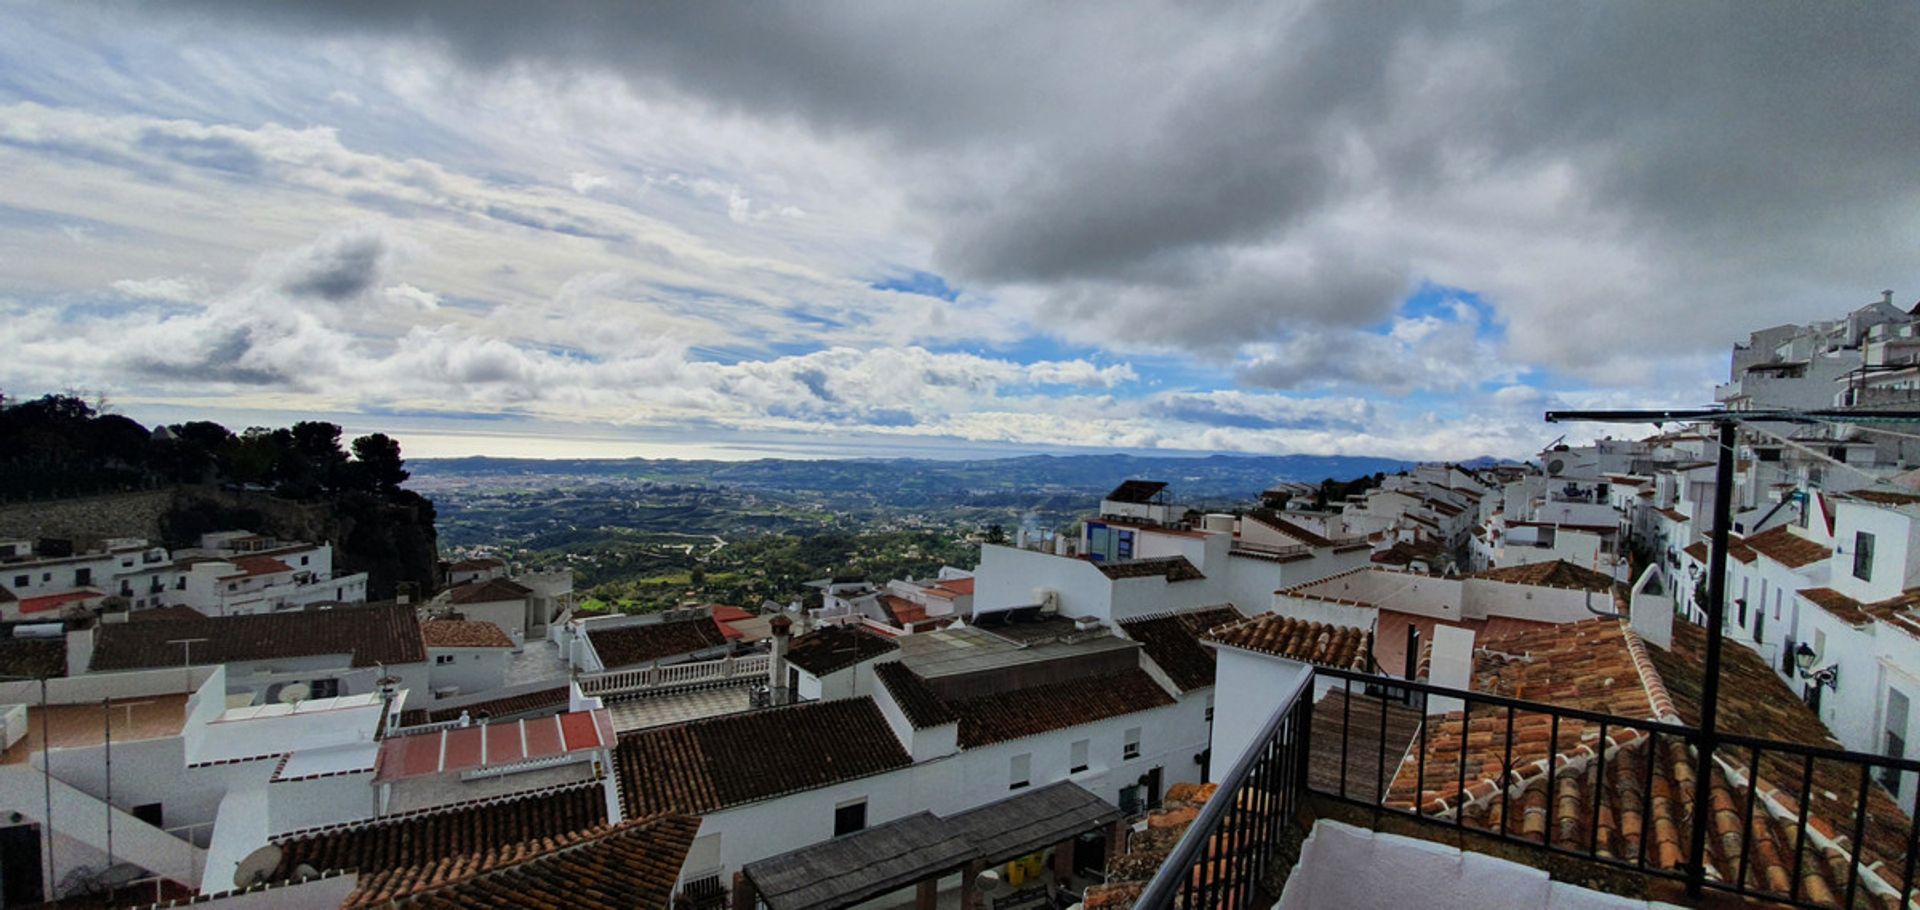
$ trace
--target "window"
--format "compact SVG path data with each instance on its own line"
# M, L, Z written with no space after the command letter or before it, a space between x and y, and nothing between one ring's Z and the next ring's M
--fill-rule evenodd
M42 583L51 583L52 572L43 572L41 578Z
M1138 758L1141 753L1141 728L1130 728L1125 731L1122 757L1124 761Z
M863 830L866 826L866 799L863 798L836 806L834 814L834 836L837 837Z
M183 575L175 580L175 590L184 590L186 586L186 579Z
M1910 711L1910 702L1906 695L1897 689L1889 687L1887 691L1883 754L1891 758L1904 759L1906 755L1907 724ZM1902 796L1903 774L1895 768L1882 767L1881 772L1881 781L1897 798Z
M311 681L309 698L328 698L340 696L340 681L336 678L325 678Z
M136 818L155 827L164 827L164 819L163 804L158 802L140 805L133 808L132 813Z
M300 566L307 566L309 563L309 556L305 555L300 556Z
M1204 715L1204 721L1210 725L1214 719L1214 713L1215 709L1213 696L1209 695L1206 700ZM1417 635L1417 631L1410 626L1410 631L1414 631Z
M16 575L13 580L13 585L17 588L24 588L30 584L30 575Z
M1030 786L1030 775L1031 753L1024 753L1011 756L1009 770L1009 790L1018 790Z
M450 654L440 654L435 656L435 665L447 665L454 663L454 655Z
M1070 773L1079 773L1088 769L1089 740L1084 739L1073 742L1070 747Z
M1874 535L1866 532L1856 532L1853 568L1853 577L1863 581L1871 581L1874 543Z

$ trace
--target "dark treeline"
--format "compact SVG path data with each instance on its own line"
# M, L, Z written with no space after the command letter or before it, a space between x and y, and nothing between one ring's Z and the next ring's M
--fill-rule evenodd
M101 412L81 398L69 395L48 395L34 400L12 401L0 395L0 499L46 498L175 484L227 484L302 500L358 493L398 502L414 502L418 496L399 487L409 477L397 442L383 434L363 435L344 447L339 425L307 420L285 428L250 427L237 434L216 422L194 421L151 430L122 415Z

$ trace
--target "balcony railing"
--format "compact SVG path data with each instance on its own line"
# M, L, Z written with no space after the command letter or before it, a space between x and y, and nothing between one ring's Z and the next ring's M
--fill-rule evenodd
M713 660L581 675L578 681L583 694L591 696L604 696L725 681L751 677L766 677L769 659L765 654L742 657L729 657Z
M1306 784L1314 678L1310 674L1263 726L1250 745L1218 783L1218 787L1136 902L1138 908L1236 908L1252 906L1259 884L1273 860L1285 826L1291 824Z
M1259 889L1303 793L1365 809L1379 819L1395 816L1536 851L1684 884L1694 893L1711 890L1803 908L1913 907L1920 828L1887 788L1890 780L1902 795L1920 783L1920 762L1725 733L1709 745L1698 728L1437 687L1425 683L1319 668L1273 713L1135 904L1141 908L1237 908L1277 897ZM1311 692L1328 679L1344 699L1316 742ZM1388 736L1388 711L1425 713L1410 736ZM1692 835L1694 800L1698 786L1710 787L1704 837ZM1356 705L1380 707L1379 724L1351 722Z

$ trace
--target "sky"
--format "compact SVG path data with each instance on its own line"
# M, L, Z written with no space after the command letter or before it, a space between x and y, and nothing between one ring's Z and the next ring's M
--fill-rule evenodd
M1735 341L1764 326L1832 318L1893 291L1903 307L1920 297L1920 116L1920 5L1690 2L916 3L375 2L0 2L0 390L10 397L77 391L147 423L214 418L235 427L318 419L399 435L409 455L952 456L1044 451L1375 455L1419 459L1527 456L1564 431L1589 437L1607 428L1545 425L1546 408L1706 405Z

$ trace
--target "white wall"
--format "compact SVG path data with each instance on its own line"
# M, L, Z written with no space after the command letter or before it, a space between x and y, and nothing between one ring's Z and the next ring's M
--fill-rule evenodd
M1842 499L1838 503L1835 516L1835 554L1830 585L1836 590L1864 603L1872 603L1896 596L1915 583L1915 575L1920 575L1920 561L1909 556L1920 551L1920 525L1901 512ZM1860 580L1853 575L1857 531L1873 534L1875 539L1870 580Z
M1217 647L1216 680L1214 688L1215 713L1211 737L1213 763L1216 773L1230 767L1247 748L1266 721L1312 672L1306 664L1228 647Z
M1274 910L1345 907L1469 907L1490 910L1625 910L1629 908L1672 907L1551 881L1547 872L1491 856L1407 836L1383 833L1324 819L1315 822Z
M984 544L981 549L981 563L976 572L975 612L996 610L1036 603L1035 589L1051 589L1059 592L1061 600L1060 614L1072 617L1089 616L1108 621L1111 617L1111 583L1091 562L1003 546Z
M503 687L512 652L505 648L467 648L429 647L429 691L415 691L411 697L431 701L435 692L448 687L458 687L461 696ZM451 663L439 663L442 656L451 658Z

